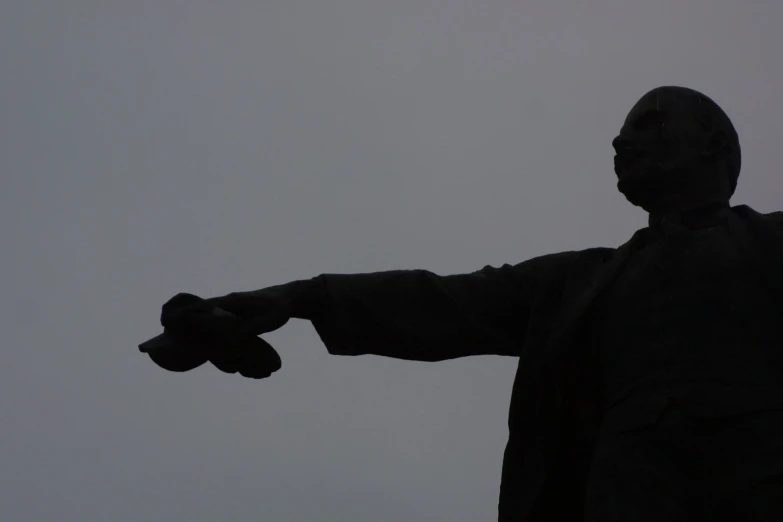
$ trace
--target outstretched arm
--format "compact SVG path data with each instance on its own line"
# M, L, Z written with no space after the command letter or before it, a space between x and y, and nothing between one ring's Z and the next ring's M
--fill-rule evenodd
M301 280L248 292L239 292L205 300L189 294L178 294L163 306L161 322L164 327L165 346L155 348L153 358L160 366L175 371L187 371L209 360L224 371L241 373L246 362L268 352L270 361L259 361L263 368L252 375L270 374L279 368L279 357L271 347L261 351L244 340L281 328L291 317L310 320L330 353L338 355L372 354L417 361L438 361L474 355L496 355L519 356L527 334L532 312L547 289L557 287L567 265L573 260L571 252L539 256L516 265L488 266L474 273L440 276L425 270L402 270L360 274L324 274L308 280Z
M350 275L324 274L307 282L302 288L294 316L310 320L330 353L338 355L372 354L417 361L438 361L474 355L496 355L517 356L524 340L530 314L539 282L534 259L514 266L489 267L469 274L440 276L426 270L404 270Z

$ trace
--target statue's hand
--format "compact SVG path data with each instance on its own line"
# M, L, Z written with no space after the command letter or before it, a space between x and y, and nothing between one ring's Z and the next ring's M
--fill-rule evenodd
M254 292L234 293L221 297L204 300L191 294L178 294L163 305L160 322L164 327L163 341L145 350L159 366L174 371L187 371L209 361L222 371L229 373L239 373L245 377L260 378L267 377L280 368L280 358L271 346L256 336L282 327L290 319L290 305L285 292L276 291L280 286Z
M215 348L230 345L249 337L276 330L286 324L291 316L291 306L286 292L276 290L285 288L281 286L250 292L231 293L221 297L202 299L191 294L179 293L163 305L161 313L161 323L165 330L182 339L197 342Z

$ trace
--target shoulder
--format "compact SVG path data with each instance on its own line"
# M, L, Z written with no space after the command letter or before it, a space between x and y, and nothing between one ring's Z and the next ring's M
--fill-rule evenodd
M783 227L783 211L777 211L766 214L761 214L765 220L779 227Z
M602 247L595 247L586 249L560 252L545 255L533 258L527 261L539 264L553 264L566 265L585 260L603 260L611 256L616 250L616 248Z
M761 213L746 205L738 205L733 207L732 206L732 211L739 216L746 219L760 223L777 227L783 227L783 211L776 211L768 213Z
M563 278L575 271L589 271L597 269L612 257L616 253L616 248L600 247L594 247L587 249L552 253L531 258L514 266L515 271L526 274L533 274L538 278L552 282Z

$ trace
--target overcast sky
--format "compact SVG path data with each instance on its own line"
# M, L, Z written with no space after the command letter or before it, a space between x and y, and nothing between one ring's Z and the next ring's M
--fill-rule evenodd
M417 363L372 356L329 356L310 323L296 320L266 337L283 357L283 369L265 381L254 381L221 373L209 365L185 374L167 373L137 351L137 344L160 332L160 305L179 291L212 297L327 274L422 268L441 274L466 272L559 251L622 245L647 219L617 191L610 144L635 100L657 85L682 85L700 90L718 102L735 122L743 147L743 171L732 204L746 204L762 212L781 210L782 1L776 0L519 0L101 1L8 1L0 6L0 243L3 247L0 388L0 516L3 521L137 521L402 522L495 520L515 358L477 357L438 363Z

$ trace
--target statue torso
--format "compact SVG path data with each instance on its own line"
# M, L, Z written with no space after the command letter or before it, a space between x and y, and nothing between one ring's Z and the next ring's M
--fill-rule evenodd
M727 226L719 222L713 226L696 229L679 228L675 233L651 238L632 254L627 264L594 312L592 332L600 365L606 423L624 428L653 419L668 400L673 399L691 409L696 415L715 416L783 406L783 345L782 311L778 309L752 267L740 254Z

